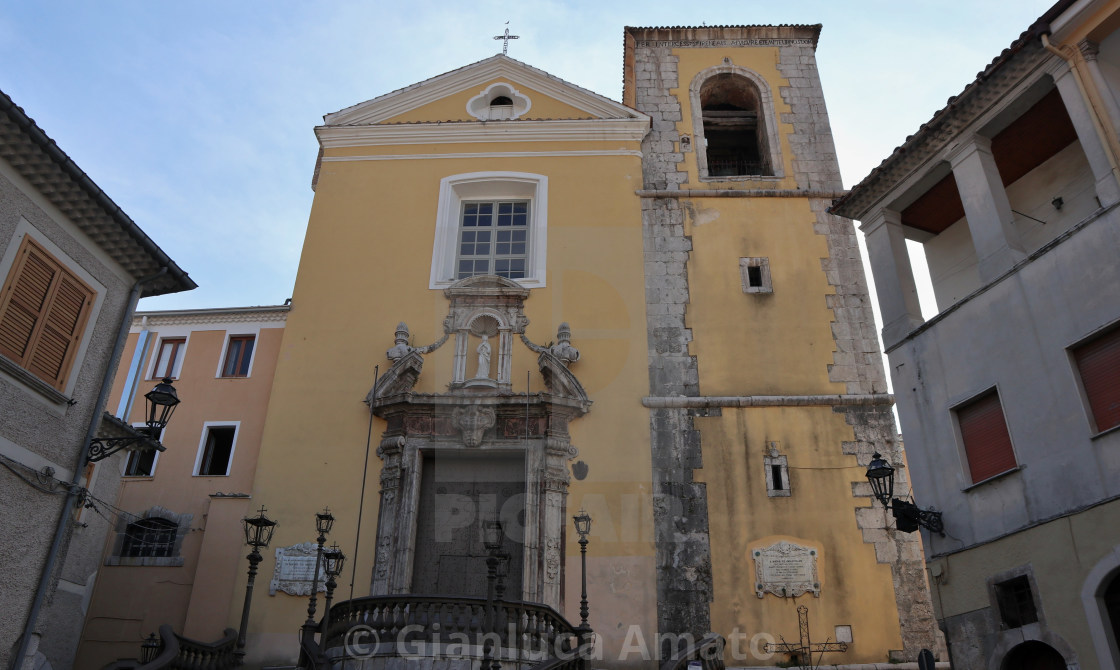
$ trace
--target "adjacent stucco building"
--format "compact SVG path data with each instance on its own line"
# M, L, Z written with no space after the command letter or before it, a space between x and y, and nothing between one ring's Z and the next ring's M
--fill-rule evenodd
M118 658L137 657L138 641L167 623L187 639L215 642L242 611L229 596L234 592L237 575L248 568L241 519L255 511L251 494L263 424L288 306L274 306L145 312L136 312L109 400L109 409L124 422L143 422L142 390L163 377L171 377L184 400L160 440L166 449L163 453L133 454L113 465L122 473L114 525L106 540L87 613L75 668L95 670Z
M110 501L115 497L118 475L112 468L87 466L86 450L101 421L101 411L137 298L195 288L188 276L8 97L0 92L0 466L0 565L5 566L0 593L0 665L17 668L16 651L25 647L31 656L61 668L71 665L108 521L92 509L77 503ZM32 633L21 648L24 630Z
M926 536L925 546L934 602L955 668L985 670L1013 667L1107 669L1120 667L1120 436L1120 222L1118 172L1120 116L1120 3L1064 0L1053 7L830 211L862 221L884 322L883 332L918 504L943 510L946 535ZM929 263L937 315L922 319L907 243L919 242Z

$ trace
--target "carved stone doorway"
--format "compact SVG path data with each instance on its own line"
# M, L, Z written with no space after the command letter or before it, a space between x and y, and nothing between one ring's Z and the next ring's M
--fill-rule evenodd
M485 522L499 521L503 529L502 550L509 555L508 572L505 582L507 598L519 599L522 591L523 546L526 494L524 454L466 454L435 450L423 454L416 528L415 550L411 589L413 593L437 593L442 595L486 597L487 593L487 558L489 553L485 546L483 528Z

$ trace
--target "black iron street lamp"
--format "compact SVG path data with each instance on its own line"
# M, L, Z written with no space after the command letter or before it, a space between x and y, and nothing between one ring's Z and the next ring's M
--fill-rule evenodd
M163 446L157 443L162 432L180 401L170 378L166 377L145 395L146 413L146 427L138 430L139 435L128 437L106 438L93 438L90 443L87 458L88 462L96 462L104 459L125 448L144 442L155 442L156 450L163 451Z
M504 593L504 584L501 579L499 571L502 560L502 542L503 530L499 521L495 519L483 522L483 543L488 552L486 561L487 569L487 633L497 633L497 607L495 603L495 593L500 601ZM488 634L484 639L483 652L483 658L480 665L480 670L500 670L500 660L496 657L491 661L492 640ZM496 656L501 656L499 650Z
M245 652L247 630L252 594L259 563L263 560L260 549L269 546L277 522L267 518L265 514L266 508L262 505L257 516L249 518L242 518L246 544L252 547L251 553L247 557L250 564L247 584L235 654L239 659L243 659Z
M866 474L876 500L892 511L898 530L905 532L914 532L921 526L944 537L944 526L941 513L932 509L921 510L915 503L893 497L895 468L882 458L881 453L875 452Z
M345 561L345 557L338 544L334 543L331 548L323 552L324 571L327 576L325 600L324 605L324 616L320 636L321 642L325 640L329 628L330 612L334 591L337 586L336 578L341 574Z
M318 545L314 572L308 608L308 616L303 626L304 639L308 641L312 640L317 627L314 619L316 610L318 581L323 557L326 536L330 531L335 519L327 506L324 511L316 514L316 527L318 534L317 541Z
M592 518L581 508L580 513L573 517L575 528L579 536L579 542L581 554L581 602L580 606L581 622L577 629L582 645L590 636L592 632L588 619L589 612L587 596L586 569L586 551L588 543L587 537L590 533Z
M161 644L155 633L151 633L142 643L141 648L140 660L141 664L147 664L153 662L160 652Z

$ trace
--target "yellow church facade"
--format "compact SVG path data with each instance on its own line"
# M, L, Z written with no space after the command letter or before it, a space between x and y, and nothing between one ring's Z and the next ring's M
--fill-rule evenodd
M291 556L315 537L314 515L328 505L336 521L327 538L349 557L334 602L371 596L486 596L487 529L500 528L508 600L549 606L574 624L580 620L581 562L572 516L582 509L592 517L585 574L599 667L652 666L679 635L723 634L728 666L772 665L801 655L798 609L803 605L814 643L835 642L825 661L844 664L911 660L936 643L918 536L897 532L881 507L873 508L864 473L874 451L902 463L852 224L824 212L841 187L814 56L820 26L626 29L623 105L500 55L328 115L319 128L312 211L272 389L252 495L279 523L263 564L248 629L249 665L291 664L299 653L295 627L307 616L307 592ZM242 589L230 605L230 624L237 625Z

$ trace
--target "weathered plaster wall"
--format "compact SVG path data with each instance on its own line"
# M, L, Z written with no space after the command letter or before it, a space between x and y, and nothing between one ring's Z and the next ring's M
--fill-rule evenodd
M125 316L127 296L133 280L57 210L31 188L6 162L0 161L0 259L7 259L0 267L0 281L7 277L12 255L22 239L21 230L33 229L40 239L55 245L65 257L60 259L87 273L104 288L95 317L88 326L84 345L71 371L66 395L81 401L71 405L48 398L7 374L0 372L0 440L10 458L33 465L32 469L6 461L14 470L0 469L0 497L7 502L0 508L0 564L27 566L13 571L0 584L0 602L7 604L0 613L0 665L5 665L21 635L62 507L64 489L55 485L51 494L37 490L35 472L47 465L54 468L57 476L69 481L94 409L93 405L110 358L120 322ZM103 540L107 524L94 516L86 520L90 526L71 529L61 547L71 558L58 566L54 582L36 628L44 635L39 650L59 668L72 662L76 629L83 613L83 590L91 573L88 556L95 555ZM112 474L95 483L95 494L111 498L114 485ZM58 590L58 578L70 583L69 591Z

